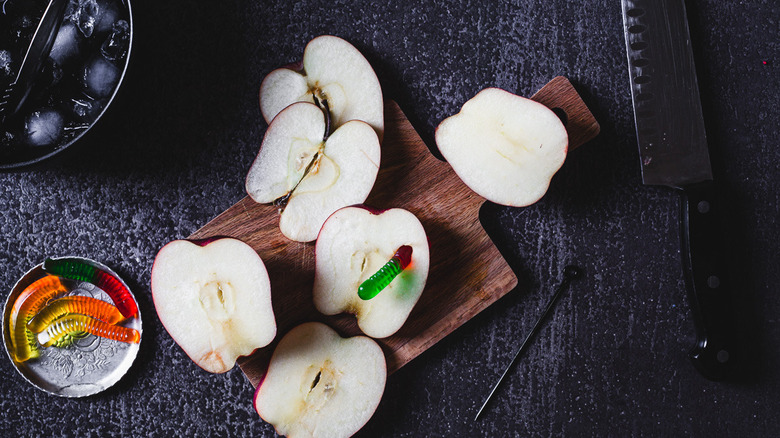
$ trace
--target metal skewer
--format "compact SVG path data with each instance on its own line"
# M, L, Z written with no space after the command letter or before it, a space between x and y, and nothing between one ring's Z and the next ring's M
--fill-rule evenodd
M564 269L562 281L554 294L548 303L546 308L531 331L527 336L519 349L491 391L476 415L474 421L477 421L494 394L516 362L520 356L526 349L531 339L537 334L540 329L542 324L563 292L568 286L572 280L580 277L582 272L580 268L572 265L567 265Z

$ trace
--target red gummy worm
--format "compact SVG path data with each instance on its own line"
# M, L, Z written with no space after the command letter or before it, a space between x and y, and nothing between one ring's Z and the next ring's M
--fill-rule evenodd
M112 299L122 315L128 318L135 316L138 310L136 303L129 291L118 279L106 272L98 271L96 285L107 293Z
M100 288L108 294L122 314L127 318L135 316L138 311L136 303L129 291L119 279L109 273L102 270L90 264L85 263L77 259L69 258L61 258L59 259L46 259L43 264L44 271L70 279L92 283Z

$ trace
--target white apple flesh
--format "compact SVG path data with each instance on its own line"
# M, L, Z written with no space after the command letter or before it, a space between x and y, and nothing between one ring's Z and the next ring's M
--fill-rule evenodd
M401 328L417 302L426 284L430 259L428 241L424 228L415 215L406 210L397 208L381 211L353 206L337 210L324 224L318 238L315 249L315 277L313 291L314 304L318 311L326 315L333 315L345 312L354 314L359 327L365 334L374 338L383 338L391 335ZM373 298L365 301L358 296L358 287L391 259L399 248L404 245L412 246L411 263L383 290Z
M322 225L330 214L342 207L363 202L369 194L376 179L380 164L381 152L379 141L373 129L364 122L352 121L346 123L327 136L326 116L317 106L307 103L295 103L279 113L268 128L259 152L247 175L246 190L250 197L258 203L270 203L284 198L284 204L280 220L280 231L289 239L302 242L315 240Z
M276 336L276 324L272 308L269 278L263 261L251 247L240 240L229 238L222 238L206 242L203 246L186 240L176 240L165 245L158 253L152 268L151 279L152 295L158 316L172 338L197 365L210 373L223 373L233 368L237 358L251 353L256 349L268 345Z
M334 126L338 127L351 120L361 120L372 126L381 140L384 124L382 93L377 76L369 63L357 49L345 40L334 36L325 35L312 39L305 48L302 62L299 69L287 68L280 68L269 73L263 81L260 88L260 102L261 110L266 122L270 123L283 109L295 102L327 103Z
M496 88L488 88L480 92L464 104L460 112L444 120L436 129L435 140L441 153L464 183L479 195L497 204L520 207L535 203L546 193L553 175L560 169L567 155L568 137L566 129L553 111L539 103Z
M323 323L309 322L296 327L283 337L274 351L266 375L255 392L254 406L261 418L273 425L279 434L294 438L301 437L349 437L362 428L375 412L384 391L387 375L385 358L382 350L376 342L364 336L342 338L332 329Z

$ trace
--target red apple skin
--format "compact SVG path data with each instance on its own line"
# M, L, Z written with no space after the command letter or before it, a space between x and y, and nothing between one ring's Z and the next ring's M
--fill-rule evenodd
M346 207L342 207L342 209L346 208L360 208L365 210L369 212L374 215L379 215L388 210L389 209L381 209L371 206L364 204L354 204ZM328 219L334 215L341 210L339 209L330 214ZM319 240L320 235L322 231L322 228L318 234L317 240ZM327 223L327 218L326 221Z
M262 416L260 412L257 408L257 400L259 396L260 390L265 380L265 374L259 382L255 390L252 401L253 407L255 411L262 420ZM266 423L274 427L275 434L283 436L275 426L270 423Z
M253 407L263 421L266 421L258 409L258 398L262 387L265 382L268 373L267 369L265 373L261 378L255 390L252 400ZM382 352L382 355L384 359L383 364L384 381L383 388L386 384L387 370L386 353L382 347L376 344ZM372 339L364 335L358 335L351 337L342 337L340 333L336 332L337 335L343 340L361 338ZM313 320L309 322L305 322L298 325L289 330L288 333L303 325L312 324ZM269 423L278 435L283 436L273 424ZM318 324L325 325L333 331L333 328L323 323L319 322ZM375 413L378 406L376 406L371 416ZM271 360L276 353L276 351L273 352ZM365 423L357 430L361 430ZM365 420L368 422L371 417L370 417Z
M261 92L267 79L275 72L283 69L292 71L308 77L308 72L305 71L303 57L312 42L320 38L327 37L342 40L347 44L352 47L368 62L364 55L352 44L340 37L333 35L320 35L307 42L303 50L300 60L284 65L271 71L264 77L258 90L258 102L260 105L262 114L262 101ZM381 117L380 126L378 127L374 126L374 123L367 121L376 131L380 144L382 143L384 134L384 117ZM369 64L371 71L376 78L377 84L379 80L373 67ZM267 120L265 114L262 115L264 119L269 125L272 120ZM362 117L351 117L351 119L359 120L363 120ZM380 89L380 99L383 98L381 94L381 86ZM339 125L347 121L343 120ZM382 103L381 108L385 107ZM336 129L338 126L334 126Z
M210 239L206 239L198 240L191 240L191 242L197 245L202 247L214 241L214 239ZM204 368L193 358L188 355L194 364L198 365L198 366L205 371L210 372L210 371ZM156 310L158 308L158 304L157 304L154 293L152 294L153 304ZM168 334L170 333L170 331L163 321L159 318L158 314L158 318ZM155 258L151 271L154 272L156 266L158 262L157 256ZM163 246L163 249L176 241L175 240L170 242ZM185 350L185 354L187 354L186 352Z
M186 240L197 245L201 247L204 247L211 243L216 241L219 240L227 238L231 238L233 237L225 236L213 236L208 238L200 239L184 239Z
M343 207L344 208L349 208L351 207L364 209L374 215L380 215L390 209L382 209L371 206L364 204L354 204L354 205ZM330 215L329 218L335 214L336 214L341 208ZM428 244L430 248L430 240L426 233L426 238L428 238ZM318 235L318 241L319 239L319 233Z
M255 410L260 416L260 413L257 408L257 400L259 395L260 389L265 379L265 373L264 375L258 383L257 388L256 386L252 401Z
M178 239L188 241L201 247L204 247L213 242L224 239L232 239L239 240L232 237L224 236L215 236L210 238L200 239ZM200 365L196 358L191 357L184 349L182 349L188 356L192 362L205 371L213 374L213 371L207 369ZM158 314L158 318L166 331L170 335L170 331L163 321L159 318ZM153 304L156 310L158 307L154 293L152 293ZM155 265L157 264L157 258L155 257L151 271L154 272ZM175 240L163 245L163 248L177 241ZM221 357L217 357L213 358L216 359L224 364ZM233 368L227 368L219 373L224 373ZM276 327L274 330L274 339L276 335ZM256 348L253 352L248 355L250 355L258 349ZM174 342L178 344L178 343L174 338ZM159 252L162 251L162 247ZM264 348L263 346L258 348Z
M489 90L497 90L502 92L506 92L507 91L497 87L489 87L487 88L482 90L482 91ZM568 155L570 147L568 140L565 149L566 155ZM435 135L439 130L440 125L437 125L437 126L434 131L434 137L436 136Z
M358 208L366 211L375 216L378 216L394 208L389 208L383 209L364 204L355 204L337 210L329 216L325 223L327 223L330 218L343 209L352 208ZM350 314L357 318L360 318L357 312L344 309L340 314ZM426 232L425 237L428 250L431 246L430 237ZM407 269L409 269L415 266L415 257L413 253L412 259ZM374 338L384 338L390 335L380 336L375 336L367 334L365 335ZM322 233L322 227L318 235L316 241L319 241ZM426 278L427 276L429 271L426 271ZM427 262L430 264L430 257ZM315 277L316 275L316 267L315 269Z
M538 198L526 200L525 202L503 202L492 197L475 189L464 182L471 190L488 200L497 204L515 207L525 207L533 204L539 201L548 190L554 176L560 168L551 174L549 179L544 181L544 190ZM566 143L563 148L563 159L560 165L562 166L570 151L570 146L567 132ZM487 91L489 92L496 91L503 93L514 94L497 87L489 87L482 90L477 94ZM434 139L439 138L440 129L444 121L439 123L434 131ZM524 98L521 96L517 96L541 106L546 107L542 104L531 99ZM448 161L442 152L438 142L436 145L440 155ZM556 118L560 123L566 133L565 126L560 118L556 114ZM462 113L462 107L459 112L449 117L445 120L458 115ZM463 178L458 175L461 179Z

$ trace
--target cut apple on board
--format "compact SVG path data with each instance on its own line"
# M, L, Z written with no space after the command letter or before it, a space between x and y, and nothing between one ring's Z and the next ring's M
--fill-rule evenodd
M268 345L276 336L276 325L271 302L270 281L264 264L259 256L250 246L239 240L231 238L221 238L196 243L185 240L176 240L165 245L157 255L152 268L151 277L152 296L158 316L171 337L198 366L211 373L223 373L233 368L237 357L250 354L256 349Z
M442 121L436 131L435 140L440 152L463 182L476 193L492 202L503 205L521 207L535 203L546 193L553 175L560 169L567 155L568 137L566 129L556 114L544 105L497 88L487 88L465 103L459 113Z
M316 309L327 316L345 312L354 314L360 329L367 335L374 338L383 338L391 335L401 328L422 293L426 283L430 260L428 241L422 225L415 215L406 210L397 208L381 211L359 206L351 206L336 211L322 226L315 248L315 272L313 294ZM411 246L411 263L374 297L366 300L359 297L358 290L361 285L387 263L404 246Z
M249 170L246 181L246 191L254 201L260 203L274 203L281 208L280 229L283 235L294 241L306 242L315 240L322 225L331 213L342 207L363 202L369 194L377 177L381 155L379 141L373 129L364 122L352 120L328 134L328 114L313 104L300 102L290 105L277 115L269 126L257 157Z
M298 325L282 338L273 353L266 375L259 385L255 394L254 405L261 418L273 425L278 433L292 438L301 437L349 437L362 428L374 413L384 392L387 373L384 353L376 342L364 336L341 338L336 331L324 324L315 321Z
M305 102L314 103L328 110L334 127L338 127L352 120L361 120L372 126L381 140L384 124L382 91L376 75L370 64L356 48L346 41L335 36L323 35L310 41L304 51L303 60L297 65L276 69L267 75L260 86L260 107L265 120L269 123L286 107L296 102Z

